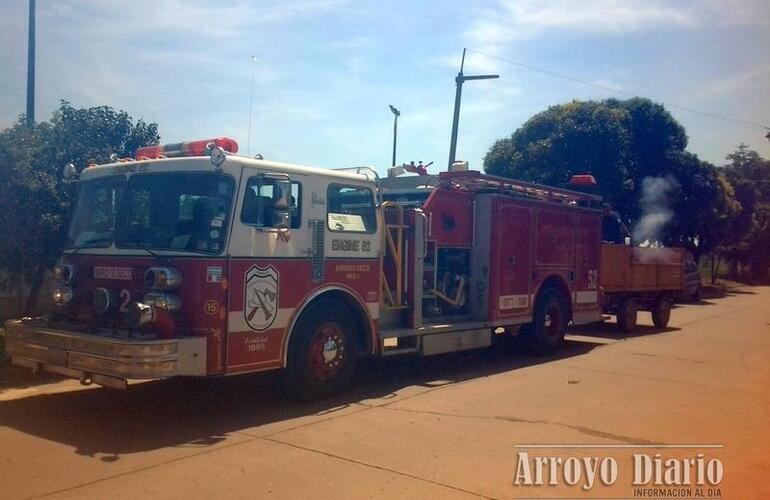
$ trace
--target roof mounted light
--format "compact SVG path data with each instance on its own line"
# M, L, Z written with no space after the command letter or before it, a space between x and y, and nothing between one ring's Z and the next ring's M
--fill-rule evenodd
M208 151L212 165L214 165L217 171L221 171L221 165L225 162L226 158L226 154L224 149L213 142L209 142L207 146Z
M213 144L228 153L237 153L239 148L237 143L234 139L226 137L215 138L162 145L147 146L137 149L135 156L137 160L152 159L156 159L164 157L175 157L204 156L209 154L209 144Z
M572 176L568 184L571 186L596 186L597 182L593 175L587 174L577 174Z
M68 163L63 167L62 175L64 182L73 182L78 179L79 175L77 169L73 163Z

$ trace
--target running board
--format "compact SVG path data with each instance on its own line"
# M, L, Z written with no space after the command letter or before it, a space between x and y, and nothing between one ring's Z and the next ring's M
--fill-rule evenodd
M410 335L404 335L405 331L397 332L401 335L390 335L395 332L387 332L381 341L381 356L387 356L403 354L416 354L427 356L487 347L491 345L492 333L492 328L483 328L469 329L457 331L450 331L443 333L422 334L416 333L412 330Z
M468 330L441 334L425 335L422 339L422 344L421 355L426 356L454 352L487 347L491 346L491 335L492 331L489 327L484 329Z

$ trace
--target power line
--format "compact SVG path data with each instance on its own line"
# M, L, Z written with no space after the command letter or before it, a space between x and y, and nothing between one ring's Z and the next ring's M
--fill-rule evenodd
M645 97L616 88L604 85L598 84L585 80L547 70L530 65L518 62L472 49L467 49L468 52L472 52L488 58L504 62L508 64L526 69L587 86L631 97ZM708 112L664 101L658 101L662 104L670 108L674 108L714 119L731 122L747 126L770 130L770 127L754 122L747 121Z

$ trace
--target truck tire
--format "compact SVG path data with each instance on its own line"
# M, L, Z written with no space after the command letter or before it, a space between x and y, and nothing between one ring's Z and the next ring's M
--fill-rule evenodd
M561 292L555 288L548 288L541 295L536 304L532 323L522 328L522 337L528 349L538 355L544 355L554 352L562 345L568 321L567 305Z
M652 312L652 318L654 326L658 328L666 328L669 323L672 305L672 302L670 298L666 296L660 296L655 301Z
M357 359L358 349L349 310L336 300L321 299L308 307L301 315L294 328L288 351L287 366L284 372L284 383L290 394L306 401L311 401L325 398L337 393L347 387L353 374Z
M638 312L636 302L631 298L625 298L619 303L617 313L616 315L618 328L624 333L628 333L632 331L636 328Z

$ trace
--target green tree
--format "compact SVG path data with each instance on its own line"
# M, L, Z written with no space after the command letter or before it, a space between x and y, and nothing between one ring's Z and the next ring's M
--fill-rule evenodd
M616 209L624 220L632 225L644 218L646 206L641 203L645 178L662 178L671 182L665 200L671 213L665 226L655 233L654 239L664 244L685 246L698 256L713 249L720 237L714 231L715 224L723 223L733 217L738 209L731 186L712 166L686 151L687 137L684 128L660 105L642 97L627 100L577 101L552 107L534 116L507 138L496 141L485 156L484 166L487 173L553 185L565 184L573 174L590 173L598 180L598 193Z
M133 120L127 113L105 106L77 109L64 100L49 121L37 123L31 129L26 127L23 115L14 125L0 131L0 267L10 274L28 281L31 287L25 306L25 312L33 312L46 269L55 263L61 251L68 213L74 190L74 186L62 182L61 174L64 164L71 162L81 169L92 163L108 162L112 154L122 157L132 156L138 146L158 143L159 137L156 124Z
M592 173L599 182L599 193L620 209L624 204L624 181L628 174L630 144L628 114L603 102L573 102L558 106L553 106L531 118L509 138L496 141L484 159L484 169L491 174L557 186L567 181L572 175L580 173Z
M760 279L766 278L770 264L770 162L742 143L735 151L725 158L730 161L724 168L725 175L735 190L736 196L742 207L741 213L729 230L733 237L721 250L724 256L732 263L735 270L744 266L749 266L754 276Z

